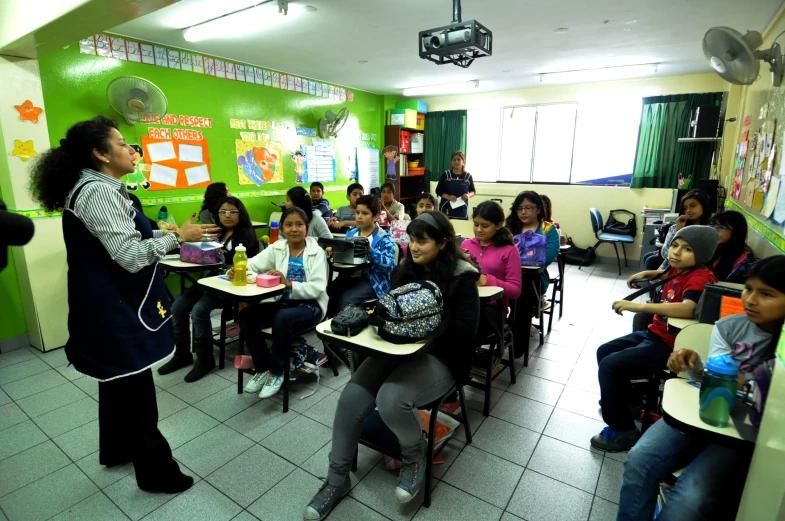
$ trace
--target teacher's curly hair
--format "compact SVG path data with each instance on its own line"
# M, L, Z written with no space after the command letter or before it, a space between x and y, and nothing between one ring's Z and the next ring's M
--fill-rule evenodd
M99 162L93 150L105 153L109 151L108 143L112 129L117 129L117 122L99 115L91 120L79 122L68 129L65 139L60 140L60 146L52 148L40 156L32 166L30 189L33 196L46 211L54 211L62 209L69 193L78 180L81 170L86 168L98 170Z

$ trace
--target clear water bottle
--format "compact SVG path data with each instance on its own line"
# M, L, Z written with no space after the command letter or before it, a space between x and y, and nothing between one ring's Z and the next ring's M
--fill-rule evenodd
M234 276L233 283L236 286L243 286L247 285L247 268L248 258L246 252L246 248L240 243L235 249L235 253L233 259Z
M738 368L735 361L729 355L719 355L709 359L704 370L699 397L700 403L699 416L703 422L716 427L725 427L728 423L735 404L735 398L738 386Z

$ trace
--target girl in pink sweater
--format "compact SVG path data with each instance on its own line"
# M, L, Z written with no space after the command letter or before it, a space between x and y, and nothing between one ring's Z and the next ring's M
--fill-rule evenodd
M476 206L473 213L474 238L464 241L461 246L467 254L471 255L480 267L482 274L477 282L478 286L498 286L504 289L503 300L505 317L510 299L517 299L521 292L522 278L521 260L517 249L513 243L511 231L504 227L504 212L501 206L493 201L486 201ZM499 322L499 309L495 304L481 307L480 334L489 333L488 326L496 326Z

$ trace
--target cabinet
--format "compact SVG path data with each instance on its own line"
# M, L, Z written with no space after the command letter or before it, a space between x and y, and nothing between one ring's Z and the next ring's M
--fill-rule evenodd
M390 182L395 186L398 200L407 208L407 213L411 214L410 207L414 205L419 194L428 191L428 178L424 166L424 130L396 125L386 125L385 130L385 147L390 145L398 147L400 156L397 179L387 179L385 174L385 182ZM418 167L409 167L410 162L418 162ZM386 173L386 166L383 159L383 169Z

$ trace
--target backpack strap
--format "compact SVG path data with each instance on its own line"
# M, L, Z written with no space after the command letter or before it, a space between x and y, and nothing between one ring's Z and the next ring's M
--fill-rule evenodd
M678 277L692 270L688 270L684 272L678 272L675 274L664 279L660 280L656 282L638 290L631 294L623 298L622 300L631 301L640 296L648 292L653 289L657 288ZM648 280L656 280L656 279L645 279Z

